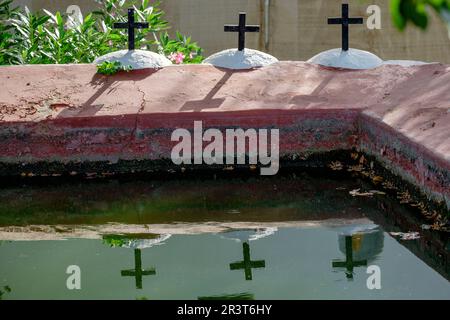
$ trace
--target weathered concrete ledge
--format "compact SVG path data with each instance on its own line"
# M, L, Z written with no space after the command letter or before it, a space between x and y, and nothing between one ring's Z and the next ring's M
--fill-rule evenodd
M203 121L204 128L280 128L280 156L302 160L319 153L343 150L359 150L374 157L389 170L416 186L432 200L444 202L450 207L450 66L439 64L412 67L386 66L369 70L348 70L330 69L299 62L281 62L264 68L248 71L224 70L204 65L172 66L157 70L140 70L107 77L96 74L95 66L87 65L12 66L0 68L0 175L14 175L31 169L51 174L84 163L102 163L101 171L120 162L163 161L170 165L170 152L175 143L170 140L172 131L177 128L193 129L193 121ZM139 165L132 165L129 170L139 170Z

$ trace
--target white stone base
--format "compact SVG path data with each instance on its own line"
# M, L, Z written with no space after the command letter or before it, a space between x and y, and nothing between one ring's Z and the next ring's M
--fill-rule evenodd
M151 68L161 68L167 66L172 65L172 62L164 56L151 51L139 50L120 50L107 54L96 59L94 63L98 65L106 61L113 62L118 61L124 66L131 66L132 70Z
M233 240L238 242L242 242L255 241L272 235L278 231L278 227L266 227L268 228L249 229L233 230L221 233L220 234L221 238L226 239Z
M238 49L229 49L214 54L204 60L203 64L210 64L217 67L232 69L249 69L261 67L269 65L279 61L277 59L270 55L263 52L251 49L245 49L242 51L238 51Z
M347 51L343 51L339 48L337 49L333 49L326 51L320 53L308 60L309 63L321 65L329 67L352 69L369 69L378 67L382 65L383 61L377 56L369 52L361 50L351 48Z
M369 69L378 67L382 65L397 65L407 67L424 65L429 63L420 61L408 60L390 60L384 61L372 53L365 51L351 48L346 52L339 49L334 49L322 52L308 60L309 63L321 65L329 67L352 69Z

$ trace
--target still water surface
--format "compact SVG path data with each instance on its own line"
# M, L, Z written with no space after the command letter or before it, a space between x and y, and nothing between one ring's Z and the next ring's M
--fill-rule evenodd
M261 299L450 299L449 247L447 237L420 230L420 220L388 195L365 198L351 197L348 192L355 188L374 188L357 181L292 176L287 178L220 181L137 181L89 183L62 185L5 187L0 197L0 290L2 299L200 299L223 298ZM81 274L81 290L68 290L66 269L72 265L80 266ZM369 290L367 284L369 266L379 266L382 289ZM419 230L420 239L407 241L391 236L389 232L406 232Z

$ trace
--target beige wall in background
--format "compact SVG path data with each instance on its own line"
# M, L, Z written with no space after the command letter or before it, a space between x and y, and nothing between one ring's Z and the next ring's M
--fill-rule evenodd
M52 11L57 11L66 12L67 7L70 5L79 5L83 12L88 11L94 9L97 5L94 0L14 0L14 4L20 5L22 6L26 6L32 10L32 11L36 11L42 9L46 9Z
M340 46L340 26L327 26L327 17L340 16L340 0L271 0L269 10L269 24L265 26L264 11L265 0L162 0L162 6L172 27L171 33L177 29L190 36L204 48L206 56L223 49L237 46L237 34L223 32L223 25L227 23L238 23L238 11L248 11L247 24L261 24L263 32L256 34L247 34L247 46L268 52L282 60L306 60L319 52ZM388 0L350 0L350 15L367 17L366 12L367 7L372 4L380 5L382 12L382 30L370 30L364 25L350 26L350 46L370 51L385 59L409 59L450 63L450 44L447 28L436 14L432 13L428 30L424 32L410 25L405 32L397 31L391 21ZM44 8L63 11L71 4L78 4L84 12L95 7L94 0L17 0L17 3L26 4L33 10ZM264 28L268 28L269 40L265 46Z

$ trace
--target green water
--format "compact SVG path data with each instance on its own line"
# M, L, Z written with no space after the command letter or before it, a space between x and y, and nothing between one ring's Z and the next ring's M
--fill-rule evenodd
M4 243L0 248L0 262L1 284L9 286L12 291L3 298L10 299L132 299L144 297L151 299L195 299L199 297L232 295L245 293L256 299L380 299L405 298L450 299L450 285L448 281L391 237L381 232L381 252L374 248L374 254L365 256L369 264L379 265L381 272L381 290L368 290L366 284L367 278L366 267L355 267L352 281L346 278L345 269L332 268L332 259L345 260L344 254L339 250L338 235L335 230L324 228L305 229L289 228L280 230L271 236L249 243L252 261L265 261L265 267L252 269L251 280L245 280L244 270L230 270L230 263L243 261L242 243L224 238L215 234L172 236L161 245L141 250L142 268L155 268L155 275L142 276L142 289L137 289L134 277L121 275L122 270L134 269L134 248L112 248L95 240L42 241ZM78 265L81 269L81 290L67 290L66 285L66 268L70 265Z
M239 297L249 299L450 299L449 245L447 236L419 229L420 219L388 195L366 198L349 196L348 192L354 188L374 188L358 181L325 179L303 175L275 178L191 181L113 181L73 183L62 185L25 185L4 187L0 197L0 289L2 299L200 299ZM66 271L71 264L79 267L81 289L69 290L66 285L69 275ZM381 289L368 289L368 266L379 266ZM420 239L404 241L391 236L390 231L419 231ZM130 232L130 224L144 226L148 232ZM76 228L84 230L79 237L73 233Z

